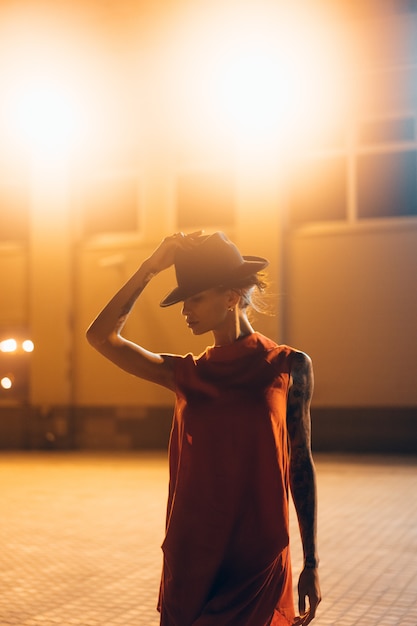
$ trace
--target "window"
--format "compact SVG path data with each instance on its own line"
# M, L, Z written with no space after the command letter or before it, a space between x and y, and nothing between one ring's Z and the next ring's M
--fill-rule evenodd
M416 140L416 124L414 117L401 117L399 118L386 118L368 121L361 124L359 130L359 139L361 144L369 144L390 143L412 141Z
M355 222L366 219L415 218L417 214L417 0L387 0L383 6L376 2L368 7L366 19L358 22L358 38L364 51L363 61L357 69L357 103L346 125L346 142L342 145L324 145L317 142L308 156L313 163L307 170L300 169L294 182L292 195L291 222L295 226L332 220Z
M358 218L374 218L417 215L417 150L405 150L372 154L360 154L357 159L357 212Z

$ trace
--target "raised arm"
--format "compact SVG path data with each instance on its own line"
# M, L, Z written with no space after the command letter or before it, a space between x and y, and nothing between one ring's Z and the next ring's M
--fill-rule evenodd
M121 368L134 375L172 389L173 385L173 358L168 356L151 352L123 337L121 333L133 306L153 276L173 265L175 251L178 246L192 245L196 233L187 236L180 234L165 238L149 258L145 260L134 274L110 300L89 327L86 334L88 342L101 354Z
M314 383L311 359L305 354L301 352L294 353L291 375L292 381L289 393L287 411L287 422L290 441L291 454L290 461L290 482L293 499L298 519L304 555L304 567L300 575L298 586L300 619L295 624L306 626L314 619L317 607L321 600L321 596L318 575L317 530L317 494L315 470L311 450L311 431L310 406ZM306 596L309 600L308 610L306 610Z

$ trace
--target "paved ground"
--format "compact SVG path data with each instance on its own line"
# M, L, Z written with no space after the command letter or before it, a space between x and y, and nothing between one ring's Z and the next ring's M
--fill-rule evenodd
M0 457L1 516L0 521L0 626L157 626L159 617L155 609L160 571L167 475L165 456L158 454L101 455L70 453L2 453ZM320 541L322 590L324 599L314 624L318 626L417 626L417 459L386 459L378 458L317 456L320 502ZM295 521L292 514L294 571L299 571L300 549Z

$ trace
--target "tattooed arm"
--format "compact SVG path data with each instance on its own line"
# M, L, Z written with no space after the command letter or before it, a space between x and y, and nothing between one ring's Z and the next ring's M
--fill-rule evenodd
M298 584L300 617L296 623L300 625L307 625L314 619L317 607L321 598L317 567L318 567L317 538L317 496L315 470L311 450L311 433L310 406L314 383L312 364L310 358L302 352L295 352L292 365L291 378L292 383L289 392L287 408L287 421L291 452L290 461L290 483L292 495L298 519L304 555L304 567L301 573ZM306 612L306 596L309 601L309 606Z
M121 333L131 311L136 301L152 277L173 264L175 251L179 246L184 247L192 245L197 233L186 235L180 234L165 238L149 258L144 261L135 273L107 304L88 328L86 335L89 342L95 349L122 369L134 375L148 380L169 388L173 389L173 357L153 353L123 337Z

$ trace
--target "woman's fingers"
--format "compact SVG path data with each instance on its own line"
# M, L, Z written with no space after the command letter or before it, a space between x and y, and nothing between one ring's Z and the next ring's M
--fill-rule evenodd
M199 230L189 234L185 234L182 232L178 232L164 238L162 242L153 253L151 256L151 262L153 271L161 271L169 267L174 263L175 257L175 250L179 247L185 249L190 248L196 245L203 231Z
M203 232L204 231L200 230L192 233L186 234L182 232L176 233L170 237L170 240L176 244L176 245L184 248L191 247L199 243L199 240Z

